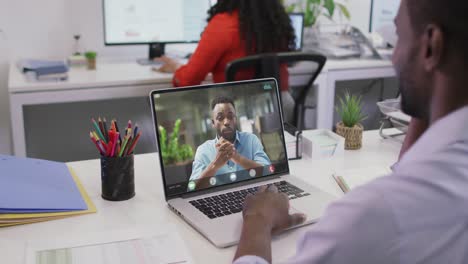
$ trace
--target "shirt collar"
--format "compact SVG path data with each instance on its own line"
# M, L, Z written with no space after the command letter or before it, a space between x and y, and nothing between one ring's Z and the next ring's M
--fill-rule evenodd
M236 130L236 138L234 144L236 145L240 145L240 134L238 130ZM215 145L217 143L219 139L218 140L218 136L217 134L214 140Z
M468 106L466 106L449 114L435 122L417 141L404 155L398 165L411 161L415 161L439 150L451 144L462 141L468 141Z

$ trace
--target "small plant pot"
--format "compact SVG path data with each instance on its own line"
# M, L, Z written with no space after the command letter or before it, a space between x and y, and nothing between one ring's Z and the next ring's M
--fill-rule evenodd
M87 68L90 70L95 70L96 68L96 58L87 58Z
M341 136L345 138L345 149L348 150L357 150L361 148L362 146L362 142L363 126L360 124L356 124L353 128L347 127L341 122L339 122L336 126L336 133Z

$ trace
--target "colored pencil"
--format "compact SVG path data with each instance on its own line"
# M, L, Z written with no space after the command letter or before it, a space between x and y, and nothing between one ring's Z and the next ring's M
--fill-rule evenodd
M105 130L101 117L99 117L98 120L98 124L101 132L105 140L107 140L105 137Z
M124 137L124 140L122 144L121 148L119 152L118 157L122 157L122 153L123 154L127 144L129 137L128 135Z
M107 127L106 118L103 118L104 134L104 135L106 139L106 141L109 141L108 132Z
M106 142L104 137L100 129L98 124L96 122L94 118L92 118L92 122L96 130L98 135L99 135L99 139L100 138Z
M121 141L121 137L119 129L117 123L117 122L114 118L114 123L116 131L119 133L119 139L118 137L119 141L119 145Z
M103 152L102 152L100 147L99 146L97 142L94 138L94 137L90 131L90 137L93 142L98 150L101 154L102 156L103 154Z
M109 156L114 157L114 155L116 148L117 143L119 136L119 132L117 132L114 134L113 143L111 154L111 155Z
M132 154L136 144L140 137L141 133L140 131L135 138L133 140L130 147L127 152L127 156L128 155Z

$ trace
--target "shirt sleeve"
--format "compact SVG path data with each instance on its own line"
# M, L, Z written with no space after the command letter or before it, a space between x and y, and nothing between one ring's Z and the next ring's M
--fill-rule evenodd
M200 40L195 51L186 65L180 67L174 74L173 83L174 86L181 86L198 85L205 79L208 73L212 72L218 62L227 49L229 49L231 44L231 36L224 29L225 22L224 19L226 18L221 15L217 15L209 22L201 36Z
M260 141L256 135L252 134L252 142L253 160L258 163L264 165L262 166L267 166L271 164L271 162L268 156L265 152L263 146Z
M208 166L209 162L207 164L207 159L205 153L205 148L204 150L203 145L199 147L198 147L196 151L194 160L192 166L192 172L190 178L190 180L196 180L200 178L201 174L205 169Z
M266 260L257 256L253 256L247 255L249 256L243 256L237 259L233 264L269 264Z
M397 237L398 231L391 208L379 192L361 188L357 188L344 196L345 198L331 204L319 222L313 226L298 243L297 252L287 263L306 263L321 264L338 263L383 264L400 263Z

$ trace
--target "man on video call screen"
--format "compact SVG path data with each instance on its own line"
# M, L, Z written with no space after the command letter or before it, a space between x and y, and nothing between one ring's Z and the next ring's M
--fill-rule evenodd
M248 180L280 173L288 172L288 165L282 130L280 108L276 81L267 79L246 83L238 83L215 85L181 90L177 92L168 91L154 96L154 112L157 119L160 153L164 174L165 188L167 195L176 195Z
M216 98L211 102L212 118L212 126L216 131L216 138L207 141L197 148L190 178L191 181L204 179L219 175L226 174L242 170L254 170L249 173L254 174L263 174L263 167L271 164L270 160L257 136L251 133L245 132L241 132L237 130L237 119L234 101L228 97L221 96ZM211 186L217 179L211 178ZM199 185L203 185L203 181L198 181Z

